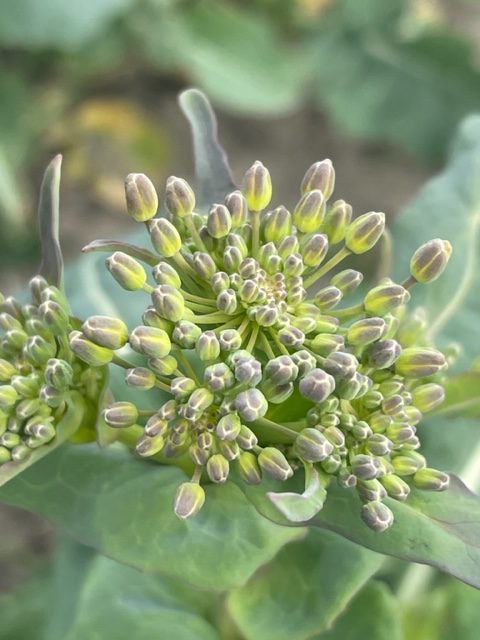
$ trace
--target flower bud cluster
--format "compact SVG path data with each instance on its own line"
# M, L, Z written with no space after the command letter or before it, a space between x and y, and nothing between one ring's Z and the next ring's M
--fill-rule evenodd
M69 345L68 337L72 327L69 308L64 296L56 287L50 285L39 275L30 280L32 299L29 304L22 304L12 297L5 297L0 293L0 465L25 460L37 449L52 442L55 438L57 425L64 413L69 395L74 389L88 396L98 381L98 372L91 372L82 361L77 359Z
M175 513L183 518L196 514L206 499L199 481L226 482L232 467L248 483L259 483L264 473L285 481L300 467L315 466L326 485L333 480L346 489L356 490L363 503L361 514L365 523L378 532L393 524L393 514L382 499L406 500L412 484L423 489L442 490L448 486L448 475L427 467L415 428L424 414L443 401L443 389L437 380L448 364L443 354L427 345L421 329L412 340L411 317L405 313L411 285L436 279L445 267L452 249L447 241L435 240L419 248L412 258L410 275L402 285L385 278L358 298L363 276L358 270L338 267L347 256L366 253L381 239L385 226L385 214L371 211L353 219L351 206L341 199L330 203L336 175L329 159L311 165L302 180L299 200L291 210L282 205L269 209L273 188L268 170L258 161L245 174L242 188L227 195L224 202L214 203L206 215L195 211L195 193L184 179L170 177L167 182L165 201L168 214L165 218L154 217L157 199L153 185L144 177L128 178L127 204L133 219L145 221L157 258L143 248L132 255L118 251L106 260L108 269L125 290L142 290L151 298L140 324L130 332L122 320L95 316L88 319L70 341L77 355L93 366L111 361L115 350L127 347L145 357L142 366L129 365L129 360L113 359L126 368L126 382L139 389L160 388L172 397L144 421L135 404L118 401L104 412L109 426L142 429L136 448L139 456L188 457L194 470L192 480L181 485L175 500ZM299 419L281 424L269 417L277 405L298 404ZM152 269L152 280L137 256L146 255ZM346 307L344 303L353 294L358 302ZM136 202L134 185L142 190Z

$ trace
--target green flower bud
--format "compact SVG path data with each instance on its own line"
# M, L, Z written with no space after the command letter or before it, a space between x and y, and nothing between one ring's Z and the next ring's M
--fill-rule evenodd
M284 261L284 268L283 270L285 275L290 277L302 275L304 270L304 266L303 259L300 253L296 253L288 256Z
M227 390L235 384L235 379L234 375L226 363L220 362L221 363L216 363L205 368L204 375L204 383L215 393Z
M227 289L218 294L216 301L217 307L221 311L229 315L233 315L237 308L237 298L234 289Z
M205 501L205 493L203 489L199 484L191 482L183 482L177 489L174 500L174 511L177 517L184 519L195 516L201 509Z
M335 172L331 160L325 159L326 160L316 162L309 167L304 176L301 183L301 193L304 194L315 189L317 189L321 191L325 199L328 200L334 190L335 178Z
M23 349L23 355L29 362L36 366L43 366L50 358L55 357L57 349L55 344L52 339L46 339L39 336L31 336L27 341Z
M144 435L136 442L135 452L139 455L143 457L149 457L157 454L161 452L165 445L164 436L158 435L152 437Z
M29 286L32 296L33 301L38 304L42 303L41 302L41 295L44 289L45 289L49 286L47 280L42 276L36 274L29 282Z
M335 382L334 378L323 370L318 368L314 368L309 372L300 380L299 389L302 395L316 403L324 401L335 390Z
M343 200L338 200L327 210L322 227L323 232L327 235L330 244L333 245L337 244L344 239L352 219L352 206Z
M447 363L443 354L433 349L411 347L403 350L395 364L395 369L396 373L407 378L418 378L431 376L443 370L447 367Z
M310 463L320 462L329 457L333 453L334 448L330 441L319 431L313 428L307 428L302 430L295 440L294 448L297 455L302 459Z
M364 298L364 307L368 314L383 316L395 310L400 306L406 304L410 299L410 293L400 285L391 283L387 284L382 284L371 289Z
M28 445L22 443L12 448L11 453L11 458L13 462L19 462L27 459L31 455L32 451Z
M368 364L376 369L383 369L391 367L401 354L401 347L399 343L394 340L389 339L387 340L381 340L372 345L368 350Z
M213 291L217 294L226 289L230 287L230 279L227 273L219 271L212 275L210 282Z
M14 365L12 365L7 359L0 358L0 382L5 382L9 381L11 377L17 374L17 370Z
M329 246L328 239L325 234L315 233L313 235L307 236L301 246L301 253L303 257L304 265L308 267L315 267L319 266L326 256Z
M386 497L387 493L385 489L382 485L379 480L375 479L368 480L358 480L356 485L357 491L361 499L367 501L367 502L380 501Z
M240 392L235 399L235 407L241 418L247 422L252 422L264 416L268 409L268 403L265 397L261 391L255 388L251 388L247 390Z
M361 517L367 526L376 532L380 533L386 530L393 524L394 518L392 511L380 501L372 501L363 505L361 511Z
M442 472L432 468L424 468L420 469L413 475L413 482L416 487L420 489L434 491L442 491L448 489L450 480L448 474Z
M410 492L410 488L408 484L401 478L394 474L390 474L385 476L381 477L380 481L385 488L389 496L397 500L402 502L406 500Z
M131 173L125 178L125 194L128 214L137 222L144 222L154 217L158 208L158 197L154 186L150 180L146 175Z
M258 463L262 471L264 471L278 480L285 481L293 475L293 470L284 455L279 450L274 447L266 447L258 454Z
M4 447L5 446L0 446L0 465L10 461L11 459L11 454L8 448Z
M303 233L312 233L318 230L325 214L325 200L321 191L317 189L305 193L296 206L293 213L293 221L299 231Z
M234 366L234 371L235 379L241 384L253 387L257 385L262 380L262 370L260 362L252 357L248 359L244 359L235 363Z
M198 275L202 278L209 281L213 276L217 270L217 266L212 258L208 253L198 251L194 253L193 260L193 266Z
M18 394L23 397L28 398L33 398L38 396L40 385L39 376L35 373L25 376L16 375L11 377L10 383Z
M187 401L188 405L193 411L197 413L201 413L211 406L214 401L214 396L212 392L208 389L204 388L197 388L192 392Z
M156 379L154 373L150 370L144 367L135 367L126 370L125 375L125 381L127 385L140 390L149 390L155 386Z
M242 338L238 331L234 329L226 329L221 331L219 335L219 340L220 346L223 351L232 351L236 350L240 348L242 343Z
M217 359L220 353L220 344L214 331L204 331L198 338L195 346L197 354L203 362Z
M166 284L172 286L177 289L181 289L182 282L177 272L172 266L167 263L162 261L157 264L154 268L152 272L154 280L158 284Z
M64 395L64 391L56 388L50 385L43 385L40 390L39 395L40 400L44 403L50 407L55 408L61 406L65 398Z
M391 440L382 434L380 433L373 433L368 439L365 445L365 449L367 453L373 456L384 456L391 452L393 448L393 444Z
M445 391L441 385L433 383L428 383L415 388L412 393L412 404L423 413L426 413L431 411L440 405L444 401L445 395Z
M165 218L157 218L148 222L147 225L152 244L157 252L162 256L166 258L169 258L175 255L180 251L182 244L182 239L177 229L170 221Z
M339 326L339 320L331 316L321 315L321 317L317 318L317 324L316 328L317 332L322 333L334 333L338 330ZM299 313L305 312L302 308L307 305L301 305L303 307L297 308L296 312Z
M347 295L351 293L356 290L358 286L362 283L363 279L363 275L361 272L351 269L346 269L336 274L331 278L330 283L331 285L336 287L341 290L344 295Z
M384 399L382 403L382 409L385 414L395 416L403 410L405 403L403 398L400 394L396 394Z
M185 313L185 302L181 292L170 285L160 285L155 287L151 295L153 304L158 314L163 318L172 322L176 322L182 319Z
M21 322L24 320L22 313L22 308L19 302L12 296L9 296L1 302L0 311L1 311L11 316ZM41 301L44 302L43 298Z
M10 450L17 446L21 443L21 437L18 433L6 432L0 437L0 446L6 447Z
M141 264L135 259L123 252L117 251L106 260L106 266L115 279L124 289L132 291L142 289L146 282L147 278L145 270Z
M65 332L70 323L68 314L64 309L64 308L57 303L51 300L49 300L41 304L38 309L41 320L52 330L60 332Z
M169 428L168 421L162 417L158 413L151 416L150 417L145 425L144 431L145 435L151 436L151 437L160 435L161 436L165 436Z
M245 425L241 425L239 434L237 436L236 440L241 448L245 450L249 450L254 448L258 443L258 439L254 432Z
M241 453L236 462L236 469L243 481L249 484L259 484L262 479L262 473L256 456L250 452Z
M176 323L172 336L172 341L184 349L193 349L201 334L201 328L187 320L181 320Z
M128 328L124 322L118 318L98 315L89 317L83 324L81 328L84 336L97 345L113 350L119 349L125 345L128 340Z
M347 330L347 340L351 345L358 346L364 346L381 339L386 330L386 322L381 318L372 317L354 322Z
M270 174L268 170L260 161L256 161L246 172L243 179L242 190L250 210L257 213L267 207L270 202L272 195L272 186Z
M347 249L355 254L361 254L370 250L377 242L383 234L385 227L385 214L378 212L369 212L358 217L348 226L345 237L345 244Z
M345 444L345 436L341 430L336 426L328 426L323 432L323 434L331 444L335 447L343 447Z
M283 206L279 206L270 213L266 219L263 229L263 235L267 243L268 242L272 242L279 245L283 239L291 233L292 227L292 217L289 211Z
M2 385L0 388L0 409L7 410L14 406L18 398L18 394L12 385Z
M116 402L103 411L103 417L108 426L115 428L120 428L129 427L137 423L139 415L137 407L133 403L124 401Z
M261 384L261 389L263 393L267 399L269 403L278 404L284 403L292 394L294 390L294 386L293 383L285 383L281 384L273 382L270 380L266 380Z
M352 473L359 479L364 480L369 480L377 477L381 468L378 459L372 456L364 454L359 454L351 457L350 461Z
M72 384L74 373L70 364L64 360L55 358L48 360L44 373L46 383L59 390L65 390Z
M328 355L323 365L323 370L336 378L350 379L356 374L359 363L356 357L352 354L341 351L334 351Z
M297 253L299 250L299 241L296 235L286 235L281 241L277 248L279 255L284 259L293 253Z
M342 336L335 334L317 334L311 341L309 346L313 352L327 358L330 353L340 350L344 347L344 339Z
M218 239L223 238L228 235L232 227L232 220L231 215L228 209L225 205L215 204L210 209L207 219L207 230L211 237Z
M242 425L239 417L235 414L227 414L221 418L217 424L216 429L216 435L222 440L235 440L239 434Z
M129 342L132 348L139 353L143 354L152 358L162 358L168 355L171 349L171 343L168 334L163 330L155 327L141 326L136 327L131 333L129 337Z
M206 464L209 458L210 454L207 450L203 449L199 446L197 442L195 442L190 445L189 450L189 454L191 458L196 465L203 466Z
M427 283L436 280L443 272L450 258L452 251L452 245L447 240L435 239L424 244L417 249L413 255L410 262L410 273L418 282Z
M165 194L165 206L172 216L177 216L181 218L191 215L195 207L195 196L193 191L189 184L183 179L172 176L167 179Z
M4 312L0 314L0 328L6 332L14 330L22 331L23 327L21 322L11 315Z
M241 252L238 248L233 246L227 245L224 250L223 255L223 266L229 273L233 273L239 270L243 257Z
M415 436L415 432L414 428L407 423L401 422L399 423L392 423L386 426L385 432L387 436L394 444L398 445L403 444L408 441Z
M168 335L171 335L173 331L173 325L171 322L164 319L159 316L153 307L148 307L142 315L142 320L145 325L162 329L167 332Z
M226 482L229 474L229 463L227 459L221 454L213 454L209 459L207 463L207 473L209 477L212 482L220 484Z
M2 340L2 345L7 348L13 351L13 352L20 351L25 344L29 336L22 330L12 330L7 332L3 341Z
M173 379L170 384L171 392L174 396L177 401L185 401L191 394L196 388L196 384L194 380L190 378L182 376L180 376Z
M317 306L321 309L330 309L336 306L341 300L343 296L341 290L336 287L332 286L328 286L319 290L315 295L314 301Z
M248 214L248 208L247 203L243 195L240 191L236 190L225 197L225 204L231 215L232 227L239 227L246 223Z
M423 458L417 459L410 456L398 455L392 458L392 463L394 470L395 474L399 476L409 476L415 474L417 471L425 466Z

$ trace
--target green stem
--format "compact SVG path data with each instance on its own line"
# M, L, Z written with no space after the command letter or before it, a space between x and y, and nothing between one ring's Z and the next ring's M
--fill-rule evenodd
M401 284L404 288L408 290L409 289L413 286L419 282L411 275L405 279Z
M251 353L252 353L256 343L259 331L259 326L260 325L256 324L253 328L253 330L247 345L245 349Z
M289 355L289 352L285 345L282 344L279 339L276 333L275 334L275 330L270 327L269 326L268 331L269 333L275 343L277 347L283 355Z
M257 259L259 248L260 224L260 212L251 212L251 218L250 218L252 230L252 256Z
M323 267L313 273L304 280L304 287L307 288L314 284L318 280L330 271L334 267L339 264L342 260L349 256L352 253L345 247L343 247L328 261L323 265Z
M364 313L364 308L363 303L359 303L359 304L339 309L331 309L328 313L334 317L340 319L352 317L360 314Z
M184 219L186 225L189 232L197 247L203 251L208 253L208 250L202 240L194 223L192 215L187 215Z
M232 317L225 314L219 313L211 313L213 314L199 315L194 315L192 319L195 323L204 324L216 324L220 322L224 322L231 321Z
M177 360L182 366L186 375L190 377L198 384L200 384L196 373L188 359L185 355L180 347L176 347L175 356Z
M294 441L297 437L299 433L283 425L281 425L273 421L266 418L260 418L254 422L254 425L262 426L267 427L278 432L291 437Z
M260 337L264 351L270 360L275 358L275 354L272 348L271 347L267 337L264 332L261 332Z

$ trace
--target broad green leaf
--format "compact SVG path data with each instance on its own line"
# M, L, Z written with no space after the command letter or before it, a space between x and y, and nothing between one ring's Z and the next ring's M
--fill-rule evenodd
M480 96L480 76L474 65L474 51L459 37L436 29L408 31L406 17L408 3L401 0L372 0L360 3L353 0L340 0L334 3L311 37L316 63L314 89L318 104L327 111L334 122L349 134L375 140L386 140L433 159L444 152L454 128L461 118L478 107Z
M0 594L0 616L1 620L0 631L0 640L29 640L42 638L42 634L46 621L49 603L49 591L50 583L47 575L39 575L25 584L10 591Z
M441 346L450 341L460 343L464 349L464 354L459 363L459 367L466 364L480 351L479 334L480 300L478 293L480 282L479 255L480 257L480 116L471 116L463 122L454 143L450 160L444 171L427 183L413 201L397 217L392 230L394 238L396 277L401 279L407 275L410 256L420 244L434 237L444 238L450 241L453 247L452 257L443 275L436 281L427 285L418 285L412 289L413 301L425 305L430 319L430 332Z
M451 377L444 383L445 395L445 400L432 416L436 419L439 416L444 416L455 417L459 416L472 417L480 417L480 371L468 371Z
M333 531L356 543L383 554L435 567L452 575L469 584L480 587L480 497L472 493L456 476L451 476L451 487L445 492L428 492L413 489L407 501L403 503L387 498L385 501L394 513L395 521L392 527L383 533L374 533L360 519L360 500L354 492L333 487L329 489L324 509L307 524ZM254 487L238 484L262 514L273 521L285 524L289 523L271 504L264 493L273 485L267 482ZM276 483L278 490L285 489L285 484Z
M62 155L57 155L50 163L45 172L41 187L38 214L41 244L42 248L42 261L38 272L44 276L49 283L62 288L63 278L63 258L59 240L59 212L60 182Z
M196 180L198 187L197 197L199 209L208 211L210 205L216 202L222 202L226 194L235 189L226 154L218 141L216 117L206 96L196 89L190 89L180 94L179 103L190 124L193 142Z
M312 529L304 540L287 545L279 553L273 562L255 574L246 585L231 592L228 598L228 606L233 619L247 640L303 640L328 628L366 581L380 568L384 558L329 532Z
M120 446L104 449L91 445L64 446L44 461L39 462L0 490L0 500L37 512L61 527L79 541L114 559L149 573L161 573L182 578L201 588L220 591L241 585L262 565L271 560L283 545L302 536L305 530L279 526L263 518L233 484L207 487L207 500L200 514L192 520L182 521L173 514L172 503L176 488L186 478L180 469L137 460Z
M331 630L318 636L313 640L367 640L407 640L402 637L398 605L388 588L380 582L374 581L366 586L356 597Z
M47 48L54 48L64 50L74 50L100 34L105 27L116 17L133 5L133 0L86 0L82 2L66 2L62 0L43 0L39 3L35 0L8 0L2 6L2 19L0 23L0 42L7 46L21 46L28 49Z

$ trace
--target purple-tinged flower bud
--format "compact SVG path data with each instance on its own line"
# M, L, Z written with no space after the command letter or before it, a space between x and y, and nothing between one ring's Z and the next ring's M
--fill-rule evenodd
M217 267L212 257L206 252L196 251L193 256L193 267L199 276L205 280L209 281L217 270Z
M181 288L182 282L176 270L170 265L167 262L161 261L153 268L152 274L154 279L157 284L166 284L178 289Z
M356 487L359 495L361 499L368 502L379 501L383 500L387 496L387 492L380 482L380 481L375 478L368 480L358 480Z
M137 407L132 402L120 401L111 405L103 411L103 417L108 426L115 428L122 428L129 427L137 423L139 415Z
M317 306L321 309L330 309L336 306L341 300L343 296L341 290L336 287L332 286L328 286L321 289L315 294L314 301Z
M307 374L315 368L317 363L316 358L310 353L303 349L298 351L297 351L291 355L292 360L297 366L299 371L299 375L303 376Z
M359 454L351 457L350 461L352 472L358 479L365 480L376 478L380 469L378 459L372 456L364 454Z
M301 182L301 193L304 194L315 189L317 189L321 191L325 199L327 201L333 192L335 183L335 172L330 158L313 163L307 170Z
M251 388L247 390L240 392L235 399L235 407L240 415L241 418L247 422L252 422L264 416L268 409L268 403L265 397L261 391L255 388Z
M396 500L401 501L401 502L405 501L410 493L410 487L403 479L398 476L394 474L389 474L382 477L380 481L386 490L389 496Z
M328 239L326 235L322 233L314 233L313 235L307 236L302 244L300 249L304 264L308 267L316 267L320 265L326 256L329 246Z
M301 394L308 399L316 403L319 403L325 400L335 390L335 382L334 378L322 369L314 368L301 379L299 385L299 389Z
M292 326L287 326L278 331L278 337L281 343L288 347L296 349L302 346L305 340L305 334L301 330L296 327Z
M227 414L221 418L217 424L215 432L218 437L222 440L235 440L239 434L242 425L239 417L235 414Z
M38 308L38 312L41 319L44 323L47 326L52 330L58 332L64 332L70 324L69 315L61 305L51 299L41 304Z
M425 348L419 348L411 347L403 350L401 354L395 363L395 369L396 373L407 378L418 378L431 376L447 368L447 363L443 354L437 350Z
M294 381L298 375L298 367L290 356L286 355L282 355L268 361L264 369L265 377L275 383L279 384L283 384Z
M221 454L213 454L209 459L206 467L208 476L212 482L220 484L224 483L228 479L229 471L229 463L227 459Z
M114 350L119 349L125 345L128 340L128 327L121 319L113 317L96 315L98 316L90 316L82 325L81 330L84 336L99 346Z
M176 344L184 349L193 349L201 336L201 329L195 324L187 320L179 320L176 324L172 334L172 341Z
M312 233L318 231L325 214L325 201L324 196L320 190L316 189L311 191L305 192L296 206L293 213L293 221L298 230L303 233Z
M177 517L184 519L195 516L201 509L205 501L205 493L203 489L199 484L191 482L183 482L177 489L174 500L174 511Z
M246 172L243 179L242 188L243 195L245 196L249 209L254 212L262 211L270 202L272 195L272 186L270 174L268 170L260 161L256 161Z
M250 450L258 444L258 439L254 432L249 428L245 425L241 425L239 433L237 436L236 440L241 448L245 450Z
M225 197L225 204L231 215L232 225L234 228L239 227L246 223L248 215L248 208L247 203L242 193L238 189Z
M182 239L177 229L170 221L165 218L157 218L147 223L147 225L151 241L156 251L162 256L166 258L169 258L175 255L180 251L182 244Z
M413 255L410 262L410 273L418 282L427 283L436 280L443 272L449 260L452 253L452 247L449 241L438 239L433 239L424 244L417 249Z
M373 433L367 440L365 444L365 449L367 453L373 456L384 456L391 452L394 446L391 440L382 434L380 433Z
M356 290L358 286L362 283L363 279L363 275L361 272L351 269L346 269L336 274L331 278L330 283L331 285L336 287L341 290L344 295L347 295L351 293Z
M354 376L359 365L357 358L352 354L342 351L334 351L328 355L323 365L323 369L328 373L336 378L350 379Z
M292 217L290 212L283 206L279 206L268 215L263 228L263 233L264 237L267 242L273 242L277 245L281 243L283 239L291 233L292 229Z
M445 391L441 385L433 383L428 383L423 385L422 385L415 388L412 393L412 402L415 407L423 413L426 413L431 411L440 405L444 401L445 395Z
M181 218L191 215L195 207L195 196L193 191L189 184L183 179L173 176L167 178L165 194L165 205L172 216L177 216Z
M220 354L220 343L214 331L205 331L198 337L195 348L200 359L205 362L216 359Z
M322 226L322 230L327 236L330 244L333 245L337 244L344 239L352 218L352 206L343 200L336 200L327 211Z
M355 254L362 254L370 250L377 242L383 234L385 227L385 214L380 212L369 212L358 217L348 226L345 237L345 244L347 249Z
M149 390L155 386L156 379L154 373L150 370L144 367L135 367L126 370L125 375L125 381L127 385L140 390Z
M204 383L215 393L224 391L232 387L235 383L235 377L228 365L222 362L219 362L206 367L204 373Z
M385 321L381 318L374 317L356 321L347 329L347 340L351 345L358 346L364 346L381 339L385 333L387 327Z
M132 291L142 289L146 282L147 276L144 267L135 259L122 251L117 251L106 260L106 266L115 279L124 289Z
M165 441L162 435L158 435L154 436L142 435L136 444L135 451L139 456L145 457L150 457L157 454L161 452L165 445Z
M153 290L151 295L153 304L158 314L163 318L172 322L176 322L182 319L185 313L185 302L181 292L170 285L159 285Z
M262 473L256 456L250 452L242 452L236 462L235 467L241 478L248 484L259 484L262 479Z
M232 220L231 215L227 207L221 204L214 204L210 210L207 219L207 229L210 236L216 239L224 238L230 231L232 227Z
M241 335L237 330L233 329L225 329L220 332L219 337L219 341L221 350L226 351L234 351L240 348L242 343L242 339Z
M236 294L233 289L226 289L219 293L216 300L217 308L228 315L233 315L237 309L238 304Z
M387 283L375 287L370 290L365 297L364 302L364 308L368 314L380 316L384 316L390 313L402 305L406 304L410 299L410 294L403 286L392 283Z
M234 368L235 379L241 384L243 384L254 387L262 380L262 370L260 362L252 357L252 358L235 363Z
M278 254L284 259L290 255L299 251L299 241L296 235L286 235L277 246Z
M258 464L262 470L280 481L285 481L293 475L293 469L289 464L283 453L274 447L266 447L258 454Z
M65 390L72 384L74 373L72 367L69 363L61 359L53 358L48 360L44 373L45 380L47 384L54 387L59 390Z
M394 518L392 511L384 504L380 501L372 501L363 505L361 511L361 517L367 526L376 532L380 533L386 530L393 524Z
M77 357L91 366L94 367L102 366L108 364L112 359L114 354L112 350L108 348L100 346L89 340L79 331L72 331L69 336L70 347ZM56 355L51 353L49 357Z
M401 347L399 343L391 339L381 340L372 345L368 350L368 364L378 370L391 367L401 354Z
M443 491L448 489L450 480L449 475L435 469L425 467L416 472L413 477L413 482L416 487L420 489L434 491Z
M302 430L296 438L294 446L296 454L302 459L310 463L320 462L329 457L334 452L334 447L332 444L321 432L314 428L307 428Z
M146 175L139 173L132 173L126 176L124 185L127 209L128 214L137 222L144 222L154 217L158 208L158 197L154 185Z
M162 358L168 355L171 349L171 343L168 334L163 330L158 328L141 325L136 327L131 333L129 337L129 341L132 348L139 353L143 354L152 358Z

